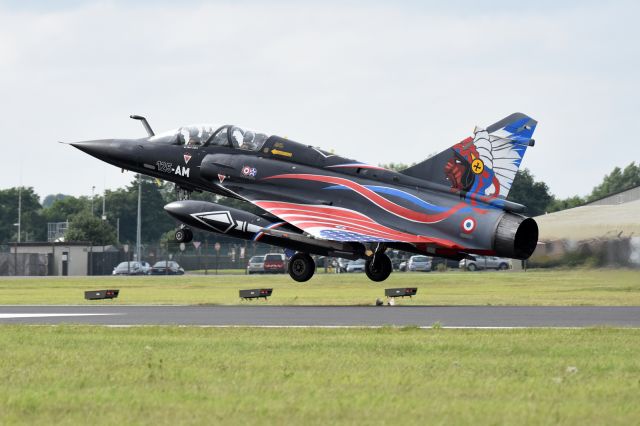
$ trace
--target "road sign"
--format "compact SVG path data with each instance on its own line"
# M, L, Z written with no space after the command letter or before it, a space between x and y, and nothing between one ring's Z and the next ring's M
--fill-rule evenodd
M179 247L181 251L183 251L187 248L186 247L185 243L180 243Z
M201 243L200 241L193 241L193 245L196 250L200 247Z
M221 248L221 246L219 242L216 242L214 246L215 251L219 252Z

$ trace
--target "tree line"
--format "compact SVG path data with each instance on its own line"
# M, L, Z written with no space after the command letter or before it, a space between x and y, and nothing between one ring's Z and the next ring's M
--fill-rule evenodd
M22 188L21 193L22 213L20 241L47 241L47 223L69 221L69 227L65 235L65 241L81 241L93 243L97 245L122 244L133 244L136 240L138 185L138 175L126 187L108 191L95 197L83 196L77 197L61 194L46 195L41 204L39 197L31 187ZM176 223L163 209L165 204L178 200L173 183L161 182L149 177L140 176L140 182L142 202L141 227L141 237L144 244L155 243L168 237L176 227ZM17 241L17 233L19 188L0 189L0 244ZM191 198L215 202L250 211L252 206L245 206L246 202L220 197L210 193L194 193ZM103 199L105 208L105 219L102 218Z
M40 198L31 187L0 189L0 244L17 241L18 204L19 192L22 205L21 230L21 241L47 241L47 223L69 221L69 228L65 237L65 241L87 241L98 245L117 244L134 244L136 239L138 180L137 175L127 187L107 191L103 194L93 197L83 196L77 197L61 194L48 195L40 203ZM579 206L586 203L623 190L640 185L640 165L632 162L623 169L616 167L586 196L577 195L566 198L558 198L553 195L545 182L535 180L535 176L526 168L518 171L507 199L527 206L527 214L533 216ZM162 210L164 205L177 199L173 184L159 181L145 176L140 176L142 203L141 227L143 244L153 243L170 238L176 226L175 221ZM193 193L191 198L214 202L245 210L257 212L255 207L246 202L217 196L210 193ZM380 166L395 170L403 170L407 165L395 163ZM105 219L102 218L103 198L105 207Z

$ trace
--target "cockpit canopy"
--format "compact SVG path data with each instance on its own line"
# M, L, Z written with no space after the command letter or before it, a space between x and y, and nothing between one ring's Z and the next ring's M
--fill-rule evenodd
M252 151L256 151L260 150L270 135L241 128L237 126L231 125L218 126L214 125L193 125L182 127L152 136L149 140L153 142L175 145L184 145L190 147L211 146L224 146Z

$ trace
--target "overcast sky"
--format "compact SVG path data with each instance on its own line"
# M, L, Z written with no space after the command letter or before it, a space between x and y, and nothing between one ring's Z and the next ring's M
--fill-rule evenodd
M640 34L638 2L533 2L525 6L508 0L478 5L473 2L367 2L288 2L242 1L236 2L0 1L0 124L3 161L0 188L22 185L33 186L42 197L51 193L84 194L125 185L134 177L56 141L145 136L141 124L128 118L131 113L146 115L156 132L192 123L231 123L284 136L369 163L418 161L469 136L475 125L487 126L512 112L521 111L539 120L535 148L528 150L522 164L561 197L588 193L612 168L640 160L640 142L635 134L640 115Z

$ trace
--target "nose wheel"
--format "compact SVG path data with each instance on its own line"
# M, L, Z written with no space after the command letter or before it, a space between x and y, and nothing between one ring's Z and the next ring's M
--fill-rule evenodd
M180 243L187 243L192 241L193 237L193 232L189 229L191 228L184 227L177 230L176 231L174 236L176 241Z
M298 252L292 256L289 262L288 271L289 275L297 282L306 282L314 275L315 271L315 262L308 253L302 253Z
M376 282L380 282L386 280L392 272L392 265L391 261L387 255L383 253L379 253L366 260L365 265L365 272L368 278Z

